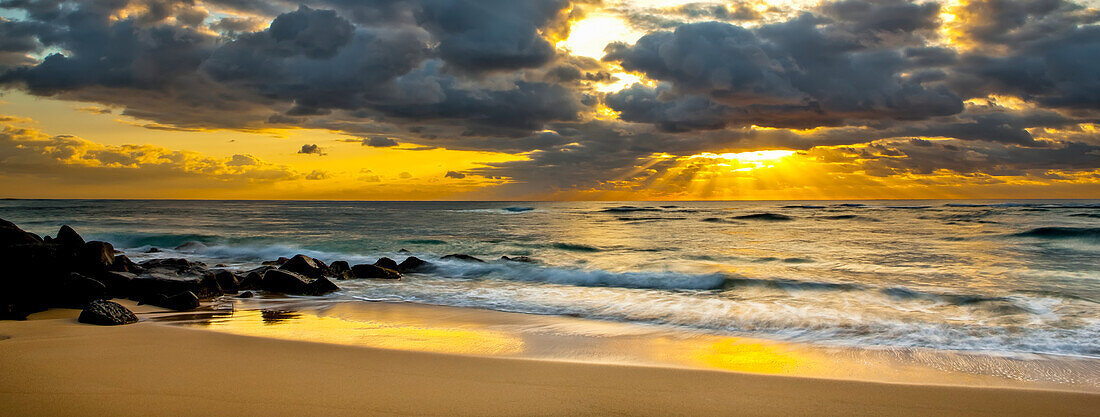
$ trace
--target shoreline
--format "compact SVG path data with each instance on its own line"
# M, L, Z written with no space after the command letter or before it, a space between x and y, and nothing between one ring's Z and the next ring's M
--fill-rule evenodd
M77 310L52 309L22 321L0 321L0 352L0 368L20 378L0 378L0 403L15 415L221 415L700 415L729 414L760 416L798 415L959 416L1092 415L1100 405L1100 393L1049 389L878 382L670 367L425 352L252 336L168 324L148 319L164 310L127 304L146 320L129 326L102 327L76 324Z
M945 385L1048 389L1100 393L1100 359L1043 355L998 355L994 353L941 351L919 348L887 349L819 344L723 334L666 326L551 315L541 315L472 308L396 302L340 301L259 297L248 299L225 298L209 305L207 310L180 313L166 312L150 320L231 334L344 345L453 354L634 366L650 366L887 383L917 383Z

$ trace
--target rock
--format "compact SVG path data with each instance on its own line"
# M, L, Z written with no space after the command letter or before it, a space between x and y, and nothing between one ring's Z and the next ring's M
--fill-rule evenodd
M98 241L90 241L85 244L78 250L75 262L75 269L79 271L83 271L96 273L108 270L112 265L114 261L114 248L110 243Z
M238 298L251 298L255 295L250 291L244 291L237 295Z
M139 321L132 311L117 303L105 300L94 300L86 305L78 317L78 321L82 323L101 325L122 325L134 323Z
M223 270L214 271L214 277L217 282L223 291L227 293L236 293L239 289L240 285L235 275L229 271Z
M145 300L145 304L151 305L177 311L185 311L192 310L200 306L199 298L193 293L189 291L185 291L169 296L162 294L157 294L150 297Z
M392 270L398 270L398 263L392 259L387 257L382 257L375 262L373 265Z
M223 291L212 274L197 276L181 276L155 272L151 273L147 272L136 276L132 281L130 295L131 299L142 300L157 294L177 294L182 292L189 291L203 299L207 299L221 296Z
M0 247L6 247L16 245L30 245L43 243L42 239L35 234L24 231L14 224L6 220L0 219Z
M70 278L72 255L58 245L39 243L13 245L0 249L0 314L0 318L11 319L22 319L28 314L44 310L49 307L62 305L58 298L58 294L63 294L65 285Z
M537 261L532 258L525 256L518 256L514 257L502 256L500 260L513 262L530 263L537 263Z
M150 249L146 250L145 254L146 253L158 253L162 252L159 248L155 247L151 247Z
M262 265L269 266L280 266L284 264L289 261L289 259L285 257L280 257L276 260L272 261L266 261L262 262Z
M312 295L321 295L340 290L340 288L325 277L321 277L308 284L308 292L305 294Z
M201 242L195 241L188 241L174 248L174 250L184 252L196 252L207 249L208 247L207 245Z
M330 274L328 266L323 262L301 254L297 254L278 268L278 269L297 273L310 278L319 278Z
M197 276L204 275L210 272L202 262L194 262L181 258L161 258L143 262L139 265L147 271L144 272L167 274L181 276Z
M310 292L309 282L306 277L294 272L281 269L276 269L265 272L260 283L260 288L266 291L278 292L288 294L304 294Z
M412 253L408 250L403 248L398 250L398 253Z
M106 271L95 276L94 278L104 284L107 289L107 292L110 298L117 298L128 297L130 294L132 282L136 276L134 273L117 271Z
M398 271L402 273L413 272L421 272L430 270L432 266L430 263L413 256L411 256L402 261L398 266Z
M111 265L108 269L109 271L134 273L139 272L144 269L124 255L116 255Z
M108 298L109 294L106 285L95 279L74 272L64 282L56 301L57 305L78 308L91 301L95 300Z
M244 277L239 280L238 290L257 290L261 289L261 284L263 272L252 271L248 273Z
M85 244L85 240L73 229L67 225L63 225L59 230L56 237L51 242L65 248L69 251L74 253L78 250Z
M335 261L329 265L330 273L339 280L353 278L352 272L350 267L347 261Z
M485 261L475 257L469 255L463 254L451 254L443 257L440 259L449 260L458 260L470 262L475 262L484 263Z
M391 279L397 279L401 278L401 274L397 271L381 267L375 265L359 264L351 267L352 275L356 278L368 278Z

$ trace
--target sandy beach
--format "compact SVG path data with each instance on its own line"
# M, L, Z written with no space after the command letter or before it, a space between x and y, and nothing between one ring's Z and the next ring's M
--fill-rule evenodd
M128 303L144 320L137 324L112 328L77 324L77 310L56 309L34 315L27 321L0 321L0 406L11 416L175 415L179 416L422 415L619 415L864 416L1092 416L1100 406L1100 393L1059 390L877 382L653 366L604 364L400 350L241 335L166 324L148 320L157 309Z

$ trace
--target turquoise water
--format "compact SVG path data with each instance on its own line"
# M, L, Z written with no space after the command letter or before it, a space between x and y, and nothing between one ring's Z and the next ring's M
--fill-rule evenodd
M2 200L0 216L38 234L53 234L61 224L70 224L87 238L110 241L136 260L180 256L247 270L263 261L303 253L330 262L372 263L381 255L403 261L402 248L441 267L432 273L410 274L399 282L339 281L342 291L326 297L336 300L402 301L674 326L718 333L836 345L884 348L918 348L1022 354L1033 353L1100 358L1100 201L647 202L373 202ZM450 253L466 253L489 261L485 264L438 260ZM497 260L503 255L533 257L539 263L527 264ZM187 242L202 242L180 251L171 249ZM143 254L150 246L167 250L157 254Z

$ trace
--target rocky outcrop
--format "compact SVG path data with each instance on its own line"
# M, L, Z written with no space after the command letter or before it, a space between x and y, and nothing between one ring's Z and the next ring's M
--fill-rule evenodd
M300 274L306 277L313 278L318 278L330 275L329 267L323 262L299 253L280 266L279 269Z
M32 245L44 242L40 237L32 233L26 232L21 229L13 223L0 219L0 248L3 248L15 245Z
M306 277L297 273L280 269L273 269L264 273L260 283L260 289L267 291L277 292L294 295L321 295L338 290L340 288L326 278L322 277L311 281Z
M397 270L402 273L419 272L424 272L430 270L433 266L428 262L420 259L414 256L410 256L399 264Z
M513 257L505 256L501 256L500 260L505 261L513 262L528 263L538 263L535 259L525 256L517 256Z
M124 255L115 255L111 266L107 269L110 271L136 273L141 272L143 268Z
M60 228L56 236L51 242L65 248L73 253L85 244L85 240L73 229L67 225L60 226Z
M330 272L332 276L339 280L343 280L353 278L353 277L349 263L346 261L333 261L329 266Z
M184 291L171 296L167 296L163 294L157 294L150 297L145 300L146 304L177 311L188 311L200 307L200 301L197 295L189 291Z
M362 264L351 266L351 268L353 277L362 279L366 278L377 279L397 279L401 278L401 274L398 271L385 268L376 265Z
M441 259L446 260L459 260L468 262L472 262L485 263L485 261L470 255L464 254L452 254L441 257Z
M373 265L392 270L398 270L399 266L397 262L390 258L386 257L382 257L375 262Z
M285 257L280 257L276 260L270 261L264 261L263 260L262 265L269 266L280 266L284 264L289 261L289 259Z
M93 300L83 308L77 320L82 323L101 325L121 325L134 323L139 320L134 313L120 304L106 300Z
M224 270L217 270L213 272L215 280L221 288L224 293L236 293L239 289L240 285L236 276L231 272Z
M75 269L81 271L95 274L107 271L112 265L114 261L115 251L113 247L110 243L98 241L91 241L86 243L76 252L75 265Z
M109 297L108 289L103 283L95 279L73 272L63 283L55 297L57 302L62 306L78 308L94 300L104 299Z

